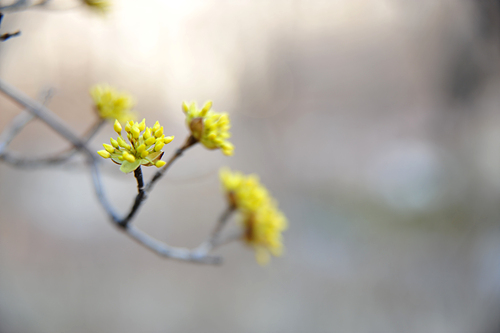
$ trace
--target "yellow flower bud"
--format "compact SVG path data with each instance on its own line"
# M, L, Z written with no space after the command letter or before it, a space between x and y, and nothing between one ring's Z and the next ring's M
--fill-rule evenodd
M123 158L129 162L131 162L131 163L135 161L135 157L127 152L124 152L123 154Z
M159 122L156 122L153 128L146 127L144 118L141 123L130 121L125 124L125 129L127 133L126 137L119 135L116 139L110 138L111 145L107 144L103 144L105 150L99 152L99 155L107 158L112 157L114 162L121 165L120 172L128 173L140 165L145 166L154 166L163 154L161 150L165 144L171 142L174 137L166 137L163 133L164 128L160 126ZM158 167L165 165L165 162L159 162ZM125 141L127 138L130 144ZM147 157L151 154L150 158Z
M140 134L140 130L138 124L136 124L132 126L131 131L132 134L135 139L138 139Z
M110 141L112 145L114 148L118 148L119 146L118 142L112 138L110 138Z
M137 151L140 155L144 150L145 152L146 146L145 144L141 144L137 149Z
M157 142L155 145L155 149L154 147L155 152L157 152L162 149L165 144L162 142Z
M103 146L107 152L108 151L109 153L113 153L114 151L114 147L110 145L106 144L103 144Z
M269 261L270 255L279 256L283 253L282 234L287 229L287 221L285 216L278 208L276 201L272 197L264 186L260 184L258 177L254 175L244 175L238 172L232 172L224 168L220 173L221 182L230 205L235 209L241 211L244 233L243 240L255 249L257 260L260 264L264 264Z
M122 126L120 125L119 121L115 119L115 122L113 127L114 127L115 132L116 132L120 135L122 130Z
M111 156L109 152L105 150L101 150L97 152L100 156L107 159L107 158L111 158L109 157Z
M106 84L101 84L93 86L90 91L96 111L100 118L109 120L115 123L115 120L124 124L130 119L135 119L135 114L131 110L134 104L133 98L127 93L118 91ZM108 0L82 0L85 2L104 2ZM119 135L121 130L118 130L119 126L115 130Z
M226 141L230 136L229 130L230 128L230 123L228 115L225 113L217 113L212 110L212 101L207 101L200 110L193 102L191 105L183 104L183 109L186 115L186 123L191 132L192 136L199 142L209 149L221 149L225 155L231 155L235 147L231 145L227 145L223 148L223 143L229 143Z
M152 128L152 131L153 133L157 131L160 127L160 125L158 121L157 120Z
M163 135L163 126L161 127L156 131L155 131L154 135L155 133L155 137L159 138L160 137Z
M234 145L232 143L228 142L223 142L221 146L223 154L227 156L232 156L234 151Z
M165 161L160 160L156 162L155 165L158 169L159 168L163 167L166 163Z
M145 119L146 118L144 118L139 125L139 129L140 131L144 131L145 127L146 129Z
M182 108L184 112L188 112L189 108L186 102L184 100L182 103Z
M174 136L167 136L169 137L165 137L163 140L165 144L167 144L173 141L174 140Z
M212 100L211 102L210 100L206 102L203 107L200 113L202 115L200 116L205 116L210 109L211 109L212 105Z
M130 145L128 145L120 136L119 138L118 136L117 141L120 147L127 149L130 149L131 148Z

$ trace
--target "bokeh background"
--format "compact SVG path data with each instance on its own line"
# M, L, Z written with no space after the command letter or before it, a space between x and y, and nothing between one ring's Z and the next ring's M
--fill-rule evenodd
M234 158L198 147L189 150L160 182L134 222L144 230L172 245L194 247L204 239L224 207L217 174L222 165L258 175L278 200L289 220L290 228L285 234L286 254L261 268L247 246L235 242L216 251L226 259L220 268L164 260L130 240L108 222L94 195L89 174L78 158L64 167L23 171L0 163L0 332L260 332L395 332L495 333L500 331L500 83L499 68L500 2L495 0L428 0L146 1L116 0L110 14L102 18L75 1L53 0L47 7L6 14L0 33L21 29L23 35L0 44L0 76L34 98L49 86L56 91L48 106L78 133L84 133L95 120L88 87L105 81L136 96L137 110L151 124L157 119L176 140L165 150L171 153L187 135L180 102L214 100L214 110L230 113L235 151ZM24 156L46 156L69 146L40 122L33 122L12 142L11 151ZM133 201L136 185L132 176L121 174L113 163L103 163L105 184L114 204L124 211ZM0 129L22 109L0 95ZM91 142L96 151L113 133L110 124Z

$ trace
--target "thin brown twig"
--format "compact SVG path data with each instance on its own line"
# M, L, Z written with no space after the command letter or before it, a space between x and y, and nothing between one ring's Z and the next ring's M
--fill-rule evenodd
M145 192L148 193L151 191L155 183L166 173L169 168L177 158L179 158L184 152L186 150L198 142L192 135L190 135L179 149L177 149L173 156L169 159L165 165L158 171L157 172L148 183L145 188Z

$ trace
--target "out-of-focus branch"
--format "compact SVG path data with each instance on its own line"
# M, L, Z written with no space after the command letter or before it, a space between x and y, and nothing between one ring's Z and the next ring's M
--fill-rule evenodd
M0 11L10 12L14 12L26 10L32 8L43 6L47 4L53 0L41 0L35 3L34 1L30 0L18 0L13 3L9 5L4 6L0 6Z
M0 6L0 10L3 11L16 11L23 10L27 8L31 5L31 2L27 0L17 0L17 1L9 5L5 6Z
M73 147L48 157L38 158L26 158L14 156L6 152L2 153L0 150L0 160L2 160L9 164L13 165L17 167L28 168L34 168L52 166L58 165L63 163L67 161L76 154L77 150ZM81 140L85 143L88 143L93 137L102 127L106 121L99 119L86 133Z
M40 103L32 99L19 90L2 79L0 79L0 89L4 94L17 103L25 108L34 115L44 122L56 132L67 140L76 148L86 153L87 156L93 160L95 159L93 154L86 146L84 142L79 139L57 115Z
M18 31L11 33L5 33L1 35L0 36L0 41L5 41L13 37L19 36L21 33L21 32L19 29Z
M205 254L211 251L216 245L221 245L220 241L221 233L231 215L236 211L234 206L229 205L223 212L209 238L198 247L194 251L201 255Z
M0 157L7 147L12 141L17 134L34 118L34 115L27 110L25 110L15 117L2 133L0 135ZM53 89L48 89L41 93L41 100L44 105L46 105L53 95Z

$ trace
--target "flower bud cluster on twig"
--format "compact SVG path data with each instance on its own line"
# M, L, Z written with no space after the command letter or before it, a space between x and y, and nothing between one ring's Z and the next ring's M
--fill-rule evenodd
M220 179L229 204L241 214L241 223L244 230L243 239L256 250L256 260L261 264L267 264L270 259L270 254L276 256L280 256L283 251L282 233L287 227L287 221L283 213L278 209L276 200L270 195L268 191L260 182L258 177L253 174L247 176L239 172L234 172L225 168L220 171Z
M110 144L103 144L105 150L98 151L99 155L104 158L109 158L117 164L121 165L120 170L125 173L132 172L140 166L155 166L160 169L167 163L161 160L164 153L162 148L173 140L175 136L169 136L165 137L163 133L163 128L158 121L150 128L145 126L145 119L140 123L130 121L126 123L125 130L129 145L121 135L122 127L119 122L115 119L114 129L119 135L116 140L110 137Z

